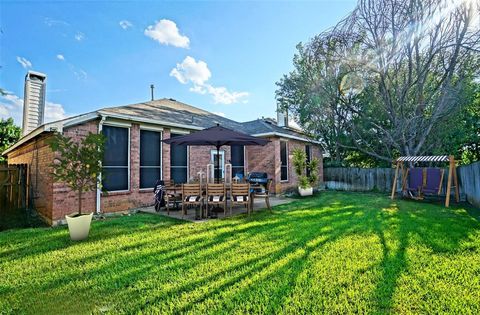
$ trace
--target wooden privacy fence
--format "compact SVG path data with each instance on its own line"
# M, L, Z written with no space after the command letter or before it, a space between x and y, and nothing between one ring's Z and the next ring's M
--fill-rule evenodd
M7 166L0 166L0 212L6 212L10 210L18 209L27 207L27 165L11 165Z
M372 168L368 169L358 168L324 168L324 182L327 189L354 191L368 191L391 192L393 179L395 174L395 169L391 168ZM459 188L461 200L465 200L479 208L480 206L480 161L472 164L458 167L457 172L459 184ZM400 192L402 185L400 175L397 181L397 192ZM445 195L446 189L446 179L443 182L442 194ZM445 169L445 174L448 174L448 169Z
M395 173L395 169L391 168L324 168L324 180L326 188L329 189L353 191L369 191L376 190L382 192L391 191ZM397 183L397 187L401 187L401 180L399 179Z

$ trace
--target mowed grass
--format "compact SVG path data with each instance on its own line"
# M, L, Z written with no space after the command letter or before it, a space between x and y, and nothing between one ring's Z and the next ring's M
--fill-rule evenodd
M141 214L93 223L90 238L82 242L70 242L66 227L13 230L0 233L0 313L12 314L107 313L283 313L291 314L316 313L344 314L349 313L435 313L480 314L480 225L477 211L456 207L446 209L438 205L408 201L392 201L385 196L372 194L324 192L319 195L274 208L273 213L259 211L250 217L242 216L202 223L188 223L160 216Z

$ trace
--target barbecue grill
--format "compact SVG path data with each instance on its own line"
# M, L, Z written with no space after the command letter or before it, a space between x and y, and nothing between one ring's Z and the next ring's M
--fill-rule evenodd
M265 192L266 186L268 182L268 174L264 172L251 172L246 178L246 180L250 183L251 187L254 192Z

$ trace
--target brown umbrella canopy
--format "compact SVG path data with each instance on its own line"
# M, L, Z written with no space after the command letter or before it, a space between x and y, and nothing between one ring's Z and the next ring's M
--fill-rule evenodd
M259 138L248 135L244 133L234 131L218 125L197 132L182 136L180 136L163 140L166 144L187 145L214 146L218 148L224 145L265 145L270 141L268 140Z
M185 145L211 146L215 146L217 150L217 156L219 153L220 146L227 145L265 145L270 141L268 140L255 137L223 127L217 124L217 125L197 132L182 136L179 136L163 140L166 144ZM219 169L219 161L218 158L216 168ZM219 180L219 173L217 173L217 183Z

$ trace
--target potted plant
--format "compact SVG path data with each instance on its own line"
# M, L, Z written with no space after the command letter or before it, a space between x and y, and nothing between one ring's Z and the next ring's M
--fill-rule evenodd
M313 195L313 187L316 183L318 179L318 165L319 161L315 158L307 162L307 157L305 151L297 148L293 150L293 164L295 172L298 178L298 191L301 196L308 196Z
M82 214L82 195L87 192L95 190L101 183L98 176L101 171L101 162L103 158L105 139L102 134L95 134L89 133L86 137L79 141L74 141L70 138L56 132L50 143L50 147L55 153L55 157L52 165L53 171L52 175L56 181L65 183L71 189L77 193L78 197L78 212L70 215L66 215L71 240L81 240L87 238L89 233L93 212L86 214Z

